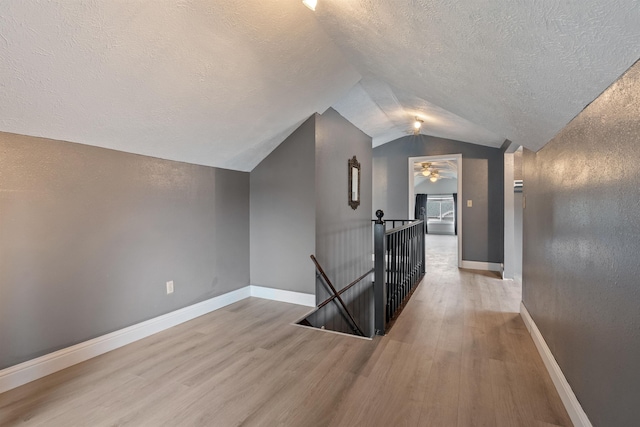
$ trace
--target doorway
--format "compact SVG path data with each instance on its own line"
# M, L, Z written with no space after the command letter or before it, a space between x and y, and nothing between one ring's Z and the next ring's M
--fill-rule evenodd
M450 155L410 157L408 161L408 218L414 218L416 213L416 194L427 194L424 201L427 206L432 206L431 212L427 212L427 217L433 217L430 221L434 230L438 229L442 230L448 220L453 219L455 224L454 232L457 236L458 267L462 267L462 154L448 154ZM445 213L441 212L443 199L450 197L454 202L455 208L454 212L446 211L448 205L445 201ZM422 189L423 186L432 190ZM441 209L436 213L436 207ZM428 195L427 190L433 194ZM438 218L434 217L438 212ZM429 221L426 227L429 228ZM428 204L431 199L431 205Z

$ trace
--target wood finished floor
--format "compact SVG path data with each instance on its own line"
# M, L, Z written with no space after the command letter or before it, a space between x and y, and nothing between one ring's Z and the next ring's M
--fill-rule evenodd
M448 236L428 236L428 273L388 335L369 341L290 325L308 311L306 307L251 298L11 391L0 395L0 426L236 426L537 426L568 426L572 425L518 313L521 287L487 273L456 269L455 238Z

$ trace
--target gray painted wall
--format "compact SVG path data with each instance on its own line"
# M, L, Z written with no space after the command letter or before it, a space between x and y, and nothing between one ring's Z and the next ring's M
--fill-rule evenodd
M415 194L453 194L457 192L458 179L441 179L433 183L427 178L421 179L423 178L415 177L415 183L414 188Z
M513 259L514 263L513 274L513 279L520 283L522 282L523 245L523 210L522 206L523 200L522 193L514 193L513 203L514 221L514 255Z
M249 174L157 159L78 144L0 133L0 368L4 368L242 287L249 284ZM168 279L175 281L175 293L167 296L165 283Z
M515 231L514 192L513 186L514 178L514 157L513 153L504 153L504 246L503 279L514 279L515 273L515 237L514 235Z
M514 193L514 206L513 210L514 214L514 270L514 280L520 283L522 282L523 243L523 192ZM513 169L514 180L523 180L523 149L521 147L513 153L514 166Z
M251 283L255 285L313 294L315 290L315 270L309 256L315 252L316 242L315 136L316 116L314 115L304 123L253 170L250 175L251 199L250 217L251 229Z
M522 180L522 147L513 153L505 152L504 157L504 204L505 208L504 215L504 251L503 278L516 280L520 284L522 280L522 193L514 193L514 180Z
M372 227L370 214L372 207L372 184L371 180L372 162L371 138L354 126L333 109L329 109L324 114L317 117L316 140L316 256L323 264L327 273L339 283L346 284L372 268ZM355 155L361 166L361 204L355 211L348 205L348 160Z
M374 148L373 153L373 196L372 217L376 209L383 209L387 218L404 218L408 216L408 158L413 157L462 153L462 165L463 195L462 222L463 242L462 255L464 260L501 263L503 259L503 216L504 212L503 199L503 154L500 149L487 147L439 138L422 135L418 136L408 136ZM465 207L468 199L473 199L473 208Z
M372 156L371 139L331 108L321 115L313 115L251 172L251 284L315 294L318 303L329 297L325 286L316 280L314 267L309 255L314 254L338 290L372 268L372 240L371 227L372 185L371 180ZM354 211L348 204L348 160L355 155L361 164L361 205ZM336 311L334 304L330 304L309 319L315 325L343 331L346 325ZM361 299L360 295L371 287L361 285L343 296L348 304L368 304L367 298ZM370 314L367 306L358 308L362 315L361 326L369 331Z
M640 63L636 63L631 70L594 101L537 154L525 152L524 177L524 193L526 200L524 219L523 301L535 321L577 397L594 426L630 426L640 424L640 369L638 363L640 359L640 264L637 257L640 252L640 168Z
M316 138L316 256L335 286L339 290L372 268L372 225L371 221L372 197L372 139L330 108L324 114L317 116ZM361 204L355 211L348 205L348 160L355 155L361 166ZM372 333L373 317L367 306L371 302L368 298L359 299L360 294L371 287L371 278L346 296L347 300L363 306L357 310L362 316L359 320L362 329L367 328L366 333ZM317 300L321 302L328 297L325 287L318 283ZM327 310L326 318L328 323L333 318L338 324L343 319L335 315L335 311ZM333 303L325 307L330 309L336 307ZM338 325L326 325L332 327L339 330Z

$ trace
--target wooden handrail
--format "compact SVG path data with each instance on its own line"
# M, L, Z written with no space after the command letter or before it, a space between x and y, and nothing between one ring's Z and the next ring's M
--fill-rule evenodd
M325 283L329 286L335 297L341 305L354 327L353 330L361 336L366 336L358 326L357 323L349 311L344 302L327 276L314 255L310 255L310 257L314 263L318 272L319 272Z
M367 272L346 286L337 293L337 295L334 295L330 297L326 300L319 304L317 308L319 309L321 308L330 302L338 296L342 295L342 294L361 281L367 276L374 272L373 268Z
M408 223L404 225L394 228L385 231L385 234L389 234L393 233L407 229L416 225L416 223L420 223L424 222L424 220L418 219L416 220L412 220Z

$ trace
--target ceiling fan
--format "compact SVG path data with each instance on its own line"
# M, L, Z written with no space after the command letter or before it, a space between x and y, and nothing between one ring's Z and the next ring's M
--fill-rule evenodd
M428 162L423 162L415 165L414 169L418 169L415 175L421 175L429 178L430 182L436 182L438 179L443 178L440 174L438 170L433 167L432 163Z

